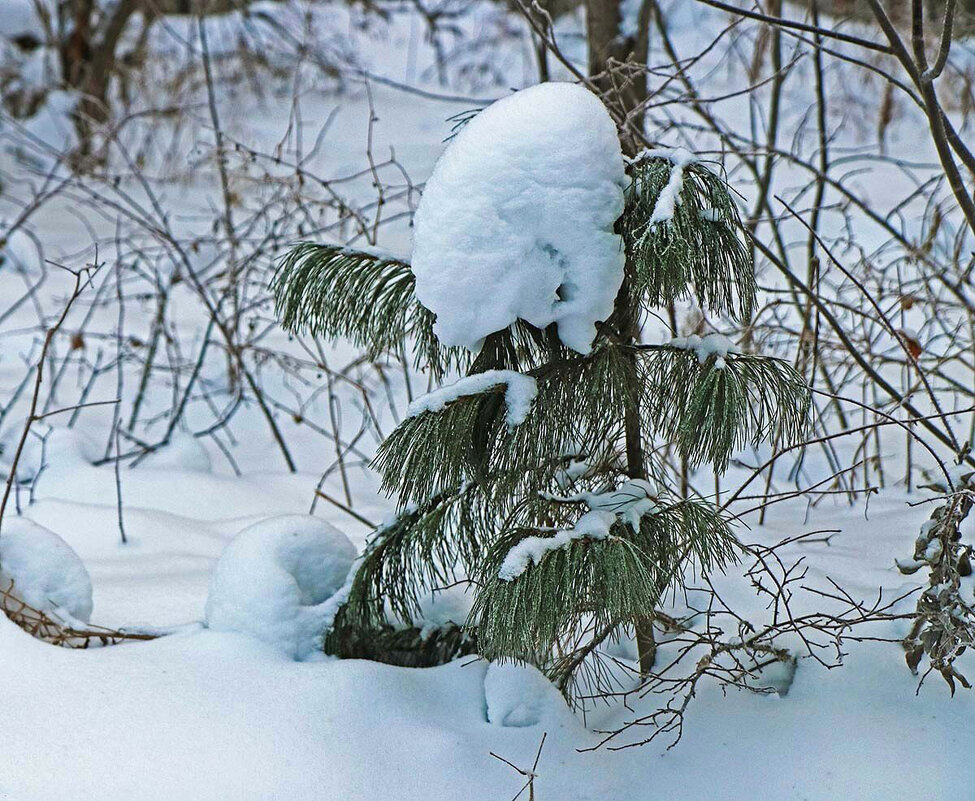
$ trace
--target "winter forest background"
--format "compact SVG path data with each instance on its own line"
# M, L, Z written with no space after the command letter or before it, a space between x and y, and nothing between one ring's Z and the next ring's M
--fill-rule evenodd
M559 0L360 2L314 0L0 0L0 608L0 799L749 799L971 799L975 608L970 511L975 491L975 8L971 0ZM545 305L533 294L554 265L566 279Z

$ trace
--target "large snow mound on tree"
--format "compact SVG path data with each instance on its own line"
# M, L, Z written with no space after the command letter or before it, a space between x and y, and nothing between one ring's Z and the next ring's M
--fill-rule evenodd
M427 183L415 217L412 263L418 300L438 317L434 329L443 344L478 351L485 337L521 319L541 328L557 322L560 339L569 347L584 354L590 350L596 323L609 317L623 276L622 240L612 229L623 208L624 163L615 125L601 102L585 88L566 83L547 83L528 88L496 102L474 117L446 148Z
M213 630L242 632L267 642L293 658L302 659L319 649L329 607L325 602L342 587L356 555L356 548L346 536L325 521L310 516L286 515L265 520L244 529L224 550L212 574L206 606L206 625Z
M17 599L65 623L88 623L93 610L92 585L87 569L73 549L58 535L28 519L5 515L0 536L0 590L10 590Z

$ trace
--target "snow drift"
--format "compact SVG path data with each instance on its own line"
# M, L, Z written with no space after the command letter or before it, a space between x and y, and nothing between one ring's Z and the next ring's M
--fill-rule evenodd
M0 589L11 589L16 598L55 619L68 624L89 623L93 609L92 584L87 569L73 549L57 534L25 518L5 515L0 540Z

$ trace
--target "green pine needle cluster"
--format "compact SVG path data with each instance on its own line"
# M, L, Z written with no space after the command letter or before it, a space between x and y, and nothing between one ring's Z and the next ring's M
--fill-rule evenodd
M789 363L779 359L751 354L735 354L723 358L724 365L718 366L715 355L700 363L694 351L664 347L642 351L647 387L657 382L667 385L667 393L647 391L645 407L657 434L676 444L681 455L692 467L710 462L718 472L725 470L731 456L747 446L766 442L786 444L800 441L806 427L809 408L809 393L806 384Z
M641 345L634 336L635 322L647 311L693 295L707 311L748 321L754 299L755 280L737 209L724 182L700 163L688 164L672 219L648 223L674 166L667 159L647 158L631 163L625 209L616 226L626 249L625 279L613 315L601 324L590 354L580 355L561 344L554 326L541 330L522 322L488 337L476 357L440 347L432 331L434 316L416 301L410 265L398 259L332 246L301 244L282 261L272 284L279 314L288 330L350 340L373 357L413 350L416 365L439 379L452 371L470 374L503 368L534 377L539 391L524 422L509 426L503 386L457 398L440 409L409 416L383 441L374 462L387 492L398 496L399 515L375 533L360 560L346 599L325 639L326 650L340 655L384 658L382 643L394 643L386 661L409 662L401 653L408 643L442 657L476 648L484 658L530 662L547 671L566 693L586 668L598 636L625 633L635 620L648 617L693 568L706 574L734 561L736 544L728 520L707 500L681 498L672 475L652 458L658 446L672 444L691 468L707 463L720 472L739 449L764 440L787 446L804 436L809 405L808 389L789 363L747 352L700 358L694 351L669 345ZM527 538L563 536L607 494L636 479L649 495L637 514L624 508L602 514L612 524L598 536L580 532L548 550L516 576L501 575L501 567L512 548ZM474 606L463 637L453 628L431 643L413 634L424 595L459 580L469 582Z
M472 515L478 513L471 504L476 501L468 487L434 497L422 506L402 512L394 521L375 532L358 564L357 573L346 602L340 609L333 630L366 631L382 628L390 612L395 619L411 624L419 609L416 600L424 594L424 589L449 583L458 558L465 562L473 562L473 555L483 544L472 538L481 527L473 525ZM444 531L455 532L455 537L445 538Z
M742 226L737 208L724 181L701 163L695 162L684 167L683 184L671 220L651 223L657 200L669 180L673 166L668 159L649 158L638 161L631 168L631 180L626 193L626 210L618 225L634 275L634 291L648 309L665 307L672 302L696 296L701 305L716 313L726 313L740 320L749 319L756 289L754 271L749 252L740 236Z
M442 348L433 332L434 316L417 301L414 295L414 278L408 263L386 255L306 242L298 245L280 261L271 283L277 313L284 328L294 333L306 332L332 339L346 339L364 350L370 358L377 358L388 353L399 354L406 341L414 345L417 366L430 371L439 379L453 366L459 366L464 357L455 350Z
M456 400L439 412L427 412L405 420L382 444L375 460L387 492L397 493L402 504L417 504L466 480L477 482L500 511L519 498L548 489L559 458L573 442L588 442L590 453L603 451L619 441L627 397L626 384L627 354L618 348L603 345L586 357L576 354L523 372L535 378L539 389L530 414L523 424L509 431L502 388ZM519 369L506 363L504 369Z
M551 550L513 582L499 577L499 567L510 550L523 538L540 534L538 530L518 528L505 534L494 543L484 560L472 617L477 623L482 655L489 659L527 661L548 669L555 663L566 634L587 628L623 627L654 608L666 592L682 581L685 566L692 561L704 574L735 559L735 541L726 520L708 503L687 500L670 503L642 519L638 530L619 520L605 539L577 539L567 547Z

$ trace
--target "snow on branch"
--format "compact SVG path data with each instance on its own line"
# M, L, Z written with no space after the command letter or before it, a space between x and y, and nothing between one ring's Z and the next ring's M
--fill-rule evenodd
M704 364L712 355L716 357L714 366L718 369L723 369L726 365L726 360L729 355L741 354L741 349L727 337L719 333L711 333L703 337L693 334L687 337L678 337L671 339L668 343L671 347L681 350L695 351L700 364Z
M639 530L642 517L655 513L659 508L655 500L656 489L646 480L634 479L625 482L617 489L599 493L586 492L567 497L546 496L550 499L567 503L584 502L589 505L590 511L583 515L572 528L558 531L551 537L531 536L523 539L510 550L501 564L498 575L503 581L511 581L518 578L531 564L537 564L550 552L569 546L573 541L584 539L602 540L609 537L611 528L619 519L629 524L634 530Z
M537 383L534 378L512 370L490 370L465 377L452 384L433 391L413 401L407 409L407 418L415 417L423 413L440 411L448 404L463 397L481 394L502 385L506 385L505 400L507 407L506 421L510 429L516 427L525 421L538 391Z
M616 516L611 512L593 510L580 517L573 528L556 531L552 537L531 536L522 540L510 550L502 563L498 573L499 578L505 581L513 581L523 574L531 564L538 564L550 552L569 546L573 541L584 539L602 540L609 537L611 527L616 522Z
M680 194L683 187L684 168L697 161L696 157L689 151L683 148L660 148L645 150L629 161L632 163L652 158L664 159L671 162L672 166L670 176L666 185L658 197L649 221L651 226L672 220L677 206L680 202Z

